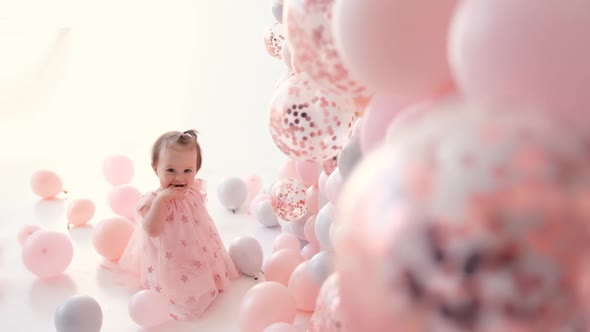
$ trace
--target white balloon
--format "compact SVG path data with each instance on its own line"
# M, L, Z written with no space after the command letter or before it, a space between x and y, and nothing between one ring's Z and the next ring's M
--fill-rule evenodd
M54 316L54 323L57 332L98 332L101 330L103 319L103 314L99 303L93 298L89 296L78 295L66 299L57 309Z
M326 251L321 251L312 257L309 262L308 267L310 278L319 285L322 285L325 280L330 276L333 271L332 261L333 259L333 253Z
M229 255L239 271L245 275L256 276L262 270L263 256L263 250L258 240L251 236L244 236L233 239L230 244L228 250Z
M248 194L247 184L241 179L237 177L231 177L223 180L220 184L217 189L218 197L222 205L228 209L232 210L235 213L242 205L246 201Z
M269 199L266 199L259 201L255 208L254 213L255 218L265 227L274 227L279 225L279 222L275 213L272 207L271 200Z
M332 248L332 244L330 240L330 230L332 222L332 218L334 211L334 204L329 203L321 208L316 217L315 224L315 228L316 236L320 244L320 250L328 250Z

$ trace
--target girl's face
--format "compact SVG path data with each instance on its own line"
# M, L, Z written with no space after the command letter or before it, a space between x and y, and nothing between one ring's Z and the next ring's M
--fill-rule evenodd
M175 145L169 145L160 151L158 164L153 166L153 168L160 181L161 188L167 188L171 186L178 186L187 189L193 185L196 174L197 154L195 147L187 148Z

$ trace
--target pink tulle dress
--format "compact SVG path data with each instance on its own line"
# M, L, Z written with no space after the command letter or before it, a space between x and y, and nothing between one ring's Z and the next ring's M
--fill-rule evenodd
M168 214L164 230L159 237L150 237L143 227L143 216L136 214L136 228L119 262L121 269L137 278L142 288L154 290L163 294L170 300L171 318L181 320L198 318L220 292L226 288L228 280L237 278L239 274L224 246L213 222L206 209L205 200L204 182L196 178L194 186L188 189L184 197L175 199L169 203ZM143 196L138 203L137 211L152 201L157 193L153 192Z

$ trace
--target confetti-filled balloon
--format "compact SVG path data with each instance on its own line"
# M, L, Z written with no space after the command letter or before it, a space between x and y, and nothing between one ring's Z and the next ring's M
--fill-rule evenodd
M277 217L286 221L293 221L298 219L305 215L306 211L306 206L305 202L306 194L306 187L300 182L293 179L281 179L275 183L271 190L271 203Z
M586 331L586 310L580 290L586 274L582 273L589 248L588 220L590 213L587 206L590 195L590 156L583 152L590 144L590 134L566 122L540 113L454 105L448 109L438 110L389 137L389 142L363 160L347 182L335 216L339 226L334 242L337 269L341 278L342 307L353 331L384 331L395 325L401 331L412 332L437 330L463 332L520 331L525 332Z
M283 34L283 28L282 24L275 22L267 27L264 37L264 44L265 42L267 52L273 57L278 59L282 59L282 48L285 38Z
M354 98L365 98L373 94L368 88L354 79L342 62L339 52L335 47L332 32L332 16L333 0L299 0L287 2L285 16L286 38L296 67L300 71L305 72L320 85L327 88L333 88Z
M347 330L342 316L341 307L341 303L339 285L339 277L337 273L334 273L324 282L321 288L316 305L315 311L310 321L309 332L346 332Z
M334 157L328 159L323 162L322 165L324 171L326 175L330 176L335 169L337 168L338 160L338 156L334 156Z
M306 73L300 73L293 76L280 86L274 96L271 104L270 121L270 131L274 142L284 154L294 159L321 162L338 154L342 147L347 141L355 115L355 107L352 101L348 96L339 94L333 91L319 87Z

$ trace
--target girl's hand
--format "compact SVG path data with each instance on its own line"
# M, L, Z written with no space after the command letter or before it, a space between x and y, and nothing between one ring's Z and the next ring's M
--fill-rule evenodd
M158 194L154 200L158 203L167 203L176 198L182 197L185 191L186 191L184 187L181 187L169 186L158 193Z

